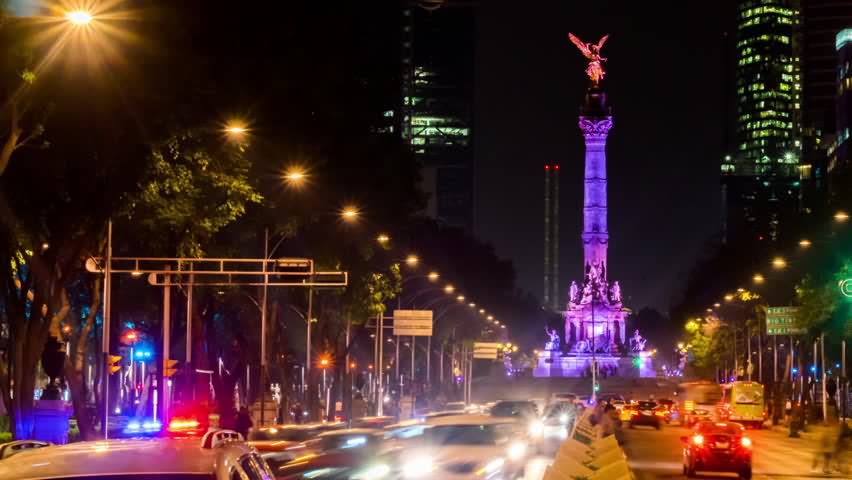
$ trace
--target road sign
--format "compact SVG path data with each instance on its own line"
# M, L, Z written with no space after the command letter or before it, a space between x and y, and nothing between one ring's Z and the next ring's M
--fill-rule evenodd
M433 310L394 310L393 319L393 334L399 336L432 336L433 318Z
M498 354L503 345L498 343L480 342L475 342L473 348L473 359L489 359L494 360L498 358Z
M766 319L768 335L795 335L804 333L804 330L795 327L795 315L798 307L768 307Z

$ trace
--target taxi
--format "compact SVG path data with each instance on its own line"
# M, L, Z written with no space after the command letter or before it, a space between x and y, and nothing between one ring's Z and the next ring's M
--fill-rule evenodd
M129 439L81 442L58 446L51 446L20 453L0 463L0 478L22 480L104 480L118 478L125 480L274 480L274 475L258 453L242 441L241 434L228 430L210 431L201 438L191 438Z

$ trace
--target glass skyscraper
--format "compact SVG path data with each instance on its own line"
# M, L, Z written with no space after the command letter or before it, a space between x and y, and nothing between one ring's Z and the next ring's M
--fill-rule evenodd
M474 6L469 2L411 0L403 8L403 51L401 131L422 167L422 188L429 196L426 213L443 224L473 230L473 101L475 30Z
M801 184L801 116L802 86L798 45L796 35L801 16L795 0L743 0L738 3L736 15L736 95L735 142L732 152L726 155L721 165L725 207L725 229L727 237L752 236L758 240L777 240L783 222L798 210Z

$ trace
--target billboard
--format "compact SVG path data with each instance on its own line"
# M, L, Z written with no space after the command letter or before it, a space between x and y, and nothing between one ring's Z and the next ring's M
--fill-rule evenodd
M393 334L399 336L432 336L433 318L433 310L394 310L393 315Z

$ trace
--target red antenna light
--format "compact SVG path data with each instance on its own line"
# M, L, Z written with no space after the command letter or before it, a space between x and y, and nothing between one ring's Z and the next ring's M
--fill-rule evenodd
M546 170L544 171L548 171L550 168L550 166L549 165L545 165L544 169Z
M558 164L554 166L555 171L556 170L559 170L560 168L560 167Z

